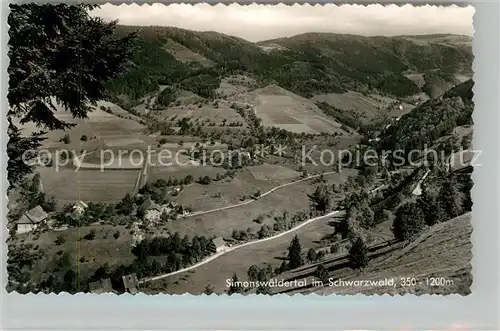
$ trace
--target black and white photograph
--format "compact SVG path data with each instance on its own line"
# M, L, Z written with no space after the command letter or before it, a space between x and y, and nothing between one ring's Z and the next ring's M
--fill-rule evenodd
M7 291L21 293L76 293L232 295L341 295L472 294L472 173L481 163L481 150L473 147L473 7L393 5L227 5L189 4L114 5L22 3L9 5L7 145L8 213Z

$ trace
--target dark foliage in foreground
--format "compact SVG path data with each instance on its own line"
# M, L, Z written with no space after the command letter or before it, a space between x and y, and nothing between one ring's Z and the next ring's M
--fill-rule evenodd
M10 107L8 113L8 117L17 117L21 123L33 122L39 127L50 130L70 128L71 125L57 118L53 113L57 110L55 102L68 109L75 118L86 118L90 104L102 98L105 91L104 82L112 78L125 69L126 62L133 55L132 42L135 34L128 34L121 39L114 36L116 22L106 23L99 18L91 17L87 11L95 6L90 5L64 5L11 4L8 20L9 28L9 53L10 63L8 68L9 82L8 102ZM16 134L15 129L11 127L10 132L15 137L9 143L9 179L14 186L20 178L31 170L18 164L19 155L29 147L35 147L36 138L19 138Z

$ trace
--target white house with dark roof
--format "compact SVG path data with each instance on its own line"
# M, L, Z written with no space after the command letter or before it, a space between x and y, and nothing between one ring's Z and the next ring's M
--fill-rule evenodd
M228 248L225 244L225 242L223 238L221 237L216 237L218 238L214 238L212 241L216 248L216 253L219 253L224 251Z
M145 211L145 218L149 221L156 222L160 220L162 212L162 207L149 198L145 200L141 206Z
M135 294L139 292L139 286L138 279L136 274L131 274L123 276L122 277L122 278L124 286L125 291L126 291L132 294Z
M82 215L88 207L88 205L84 202L80 200L73 206L74 213L77 215Z
M16 222L16 229L17 233L24 233L29 232L35 230L39 226L45 223L48 217L48 215L41 206L37 206L25 212Z
M105 278L107 279L103 279L93 282L89 283L89 289L91 293L95 294L99 294L111 292L115 292L112 287L112 284L110 278Z

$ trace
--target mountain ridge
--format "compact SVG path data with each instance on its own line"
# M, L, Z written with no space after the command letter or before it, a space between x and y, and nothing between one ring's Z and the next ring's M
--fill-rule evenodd
M124 94L135 100L159 90L159 85L177 85L189 78L217 80L234 73L243 73L257 79L261 86L271 83L275 83L290 91L307 98L324 93L343 93L349 90L364 92L372 92L400 97L411 96L432 89L434 81L446 87L456 85L456 74L470 76L473 56L471 47L456 47L440 43L431 43L422 45L402 37L370 37L324 33L312 33L318 37L312 38L311 33L285 38L268 40L254 43L241 38L210 31L202 32L170 27L141 27L119 25L117 34L138 30L138 35L136 44L138 51L133 61L133 70L108 83L108 91L112 95ZM183 63L170 54L165 45L169 39L215 63L212 68L205 68L195 61ZM405 76L409 71L424 75L427 85L423 88ZM261 49L263 45L279 43L284 49L278 51ZM205 97L212 97L209 90Z

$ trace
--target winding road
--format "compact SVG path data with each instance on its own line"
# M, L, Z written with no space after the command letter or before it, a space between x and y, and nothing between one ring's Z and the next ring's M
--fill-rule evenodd
M194 269L205 264L210 262L221 256L237 249L256 244L272 240L286 235L293 232L306 225L315 221L330 217L340 212L341 211L336 210L327 214L310 219L303 222L289 230L280 233L273 236L253 241L248 242L237 246L230 247L223 251L215 254L200 262L189 267L173 272L153 277L143 279L138 282L143 283L150 281L154 281L171 276Z
M179 216L179 218L185 218L189 217L202 215L214 212L235 208L249 204L255 202L259 199L267 195L272 193L277 190L297 183L319 177L323 174L323 176L333 174L338 172L332 171L316 175L312 175L296 181L291 182L277 186L266 192L260 195L257 199L253 199L240 203L214 209L203 211L194 212L186 215Z
M138 283L144 283L150 281L154 281L185 272L194 269L210 262L221 256L238 249L249 246L268 241L287 235L313 222L333 216L340 212L338 209L324 215L309 219L286 231L277 234L273 236L253 241L251 241L235 246L230 247L223 251L215 254L198 263L188 267L172 272L152 277L142 279ZM261 197L269 194L280 188L313 178L321 176L321 174L307 177L298 181L292 182L278 186L268 191L260 196ZM197 213L193 213L199 215L221 210L232 208L248 204L257 200L251 200L246 202L212 210ZM375 192L385 185L382 185L370 191ZM335 173L335 172L322 173L325 175ZM194 215L190 214L189 217Z

